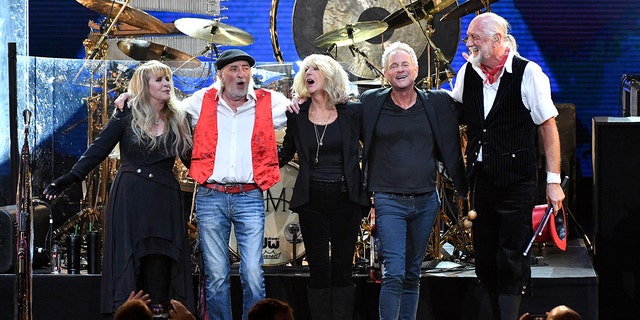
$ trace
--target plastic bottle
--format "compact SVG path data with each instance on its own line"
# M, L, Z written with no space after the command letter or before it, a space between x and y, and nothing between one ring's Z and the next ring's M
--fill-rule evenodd
M60 274L61 270L61 250L58 242L54 242L51 248L50 263L51 268L51 272L54 274Z

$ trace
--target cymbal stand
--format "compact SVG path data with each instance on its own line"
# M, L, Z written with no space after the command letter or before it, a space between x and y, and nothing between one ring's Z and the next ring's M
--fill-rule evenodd
M356 56L356 53L362 57L364 59L365 63L369 68L372 72L372 73L381 76L379 77L384 77L384 75L380 67L376 66L365 53L360 50L353 44L352 43L349 47L349 48L351 52L354 57Z
M433 16L424 12L427 22L427 27L423 28L414 15L400 0L398 0L401 6L413 23L417 25L421 30L423 35L429 44L430 49L427 53L427 75L425 87L427 88L431 88L435 85L432 83L431 60L431 49L434 52L436 60L436 77L435 86L437 90L439 87L439 68L440 62L444 64L448 71L455 75L455 72L451 66L447 58L443 55L442 51L438 48L432 40L431 36L435 31L432 26L433 22ZM482 0L487 1L489 0Z
M86 55L85 63L90 60L92 60L97 57L102 58L106 55L107 49L107 44L104 42L108 35L111 31L120 17L120 16L128 6L128 5L131 0L125 0L120 9L114 18L110 20L109 26L101 34L100 38L94 43L87 38L83 43L85 47ZM76 81L82 70L85 66L83 65L74 78L72 82Z
M216 57L218 56L217 53L217 49L214 44L213 44L205 46L201 51L200 51L194 55L189 59L185 61L179 66L175 69L173 70L174 72L182 68L190 62L197 58L198 56L203 55L207 52L211 50L213 46L215 53L216 51Z

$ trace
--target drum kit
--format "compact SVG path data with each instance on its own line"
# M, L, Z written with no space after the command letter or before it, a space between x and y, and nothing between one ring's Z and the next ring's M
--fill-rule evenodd
M457 50L460 28L459 18L471 12L488 11L490 4L499 0L469 0L458 7L457 0L419 0L406 4L402 1L380 0L339 1L331 0L295 0L292 25L295 48L301 57L314 53L328 54L340 62L354 79L352 83L364 87L385 87L380 64L385 44L397 41L408 43L417 53L420 65L419 84L425 89L437 88L454 77L449 63ZM221 22L221 19L181 18L171 23L165 23L139 9L128 6L129 0L122 2L107 0L75 0L80 4L106 17L107 26L88 23L95 30L84 43L88 60L107 58L109 50L107 38L115 38L119 52L136 61L159 60L176 69L198 69L204 62L197 58L210 51L217 58L219 46L248 46L254 42L253 36L244 30ZM286 209L282 211L275 209L266 213L264 255L265 265L297 265L304 259L304 247L297 223L297 214ZM456 212L454 215L445 215L440 222L446 229L434 243L433 255L441 258L440 247L445 241L454 242L460 251L468 251L468 230L459 223L463 218ZM280 185L265 192L266 204L284 194L283 203L287 205L298 168L293 163L284 167ZM139 40L136 36L166 36L177 35L207 43L197 54L190 54L148 37ZM194 192L196 184L188 175L188 170L180 163L176 162L175 173L184 192ZM278 1L274 0L271 10L271 33L275 58L282 64L275 23ZM370 227L367 220L363 220L361 240L355 254L359 258L367 257L363 250L373 250L369 247ZM111 180L119 159L110 158L101 175L110 179L98 178L99 181ZM107 119L90 119L94 124L89 126L90 136L95 136ZM233 236L229 246L232 258L238 256ZM107 199L106 190L103 186L96 199ZM125 70L118 69L113 75L120 79ZM122 90L127 87L125 83L117 87ZM104 101L108 100L87 98L92 101Z

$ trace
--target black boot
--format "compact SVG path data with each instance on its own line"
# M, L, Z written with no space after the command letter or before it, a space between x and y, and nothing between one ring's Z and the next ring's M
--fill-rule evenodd
M331 319L338 320L352 320L353 316L354 305L355 291L355 285L352 285L344 287L332 287L332 292L331 301L333 318Z
M498 300L500 316L500 320L515 320L519 318L519 312L521 301L522 295L518 294L498 294Z
M308 295L308 301L310 310L311 318L314 320L332 320L332 303L331 305L332 289L330 288L324 288L318 289L307 287Z

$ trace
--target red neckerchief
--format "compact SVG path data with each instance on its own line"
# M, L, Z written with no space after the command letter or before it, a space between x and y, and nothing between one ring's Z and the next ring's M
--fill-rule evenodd
M507 48L506 52L498 66L493 69L489 70L485 65L481 64L481 69L486 76L487 78L485 82L486 83L487 82L490 84L494 84L498 77L500 72L504 66L508 57L509 53L509 48Z

